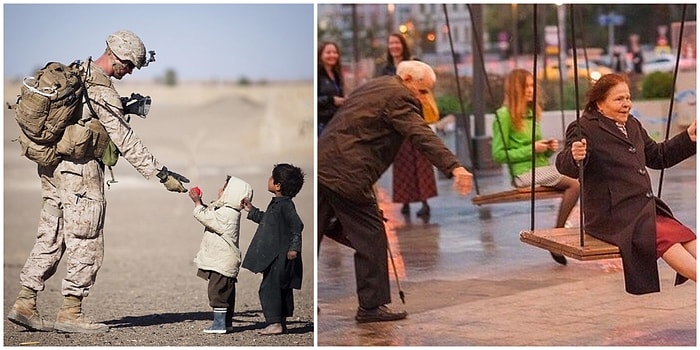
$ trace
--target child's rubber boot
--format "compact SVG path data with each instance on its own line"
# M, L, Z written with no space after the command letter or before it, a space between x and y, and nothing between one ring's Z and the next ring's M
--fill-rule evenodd
M205 333L226 334L226 320L227 308L214 308L213 313L214 319L212 324L210 327L203 330Z

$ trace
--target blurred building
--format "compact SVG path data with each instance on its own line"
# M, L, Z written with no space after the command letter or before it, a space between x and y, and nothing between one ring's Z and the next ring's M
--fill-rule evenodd
M399 32L405 36L415 56L431 64L452 63L449 33L445 16L445 9L449 18L455 54L458 59L471 52L472 32L468 4L447 4L444 9L442 4L318 4L317 9L318 28L321 35L318 40L334 40L341 44L344 61L351 62L368 58L381 59L386 49L386 39L390 33Z

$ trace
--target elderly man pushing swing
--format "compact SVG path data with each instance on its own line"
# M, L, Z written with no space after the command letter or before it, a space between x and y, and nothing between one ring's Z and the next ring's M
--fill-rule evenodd
M387 242L383 218L374 194L373 186L392 163L404 139L408 140L448 177L453 178L455 191L463 195L469 194L472 187L472 174L461 165L456 157L424 122L422 116L422 104L435 104L431 92L436 80L436 75L430 66L420 61L403 61L397 67L396 75L376 78L360 86L351 94L324 131L318 142L318 214L317 221L319 245L324 234L355 249L355 273L359 306L356 315L356 322L396 321L407 317L406 311L394 312L386 306L391 302L387 260Z

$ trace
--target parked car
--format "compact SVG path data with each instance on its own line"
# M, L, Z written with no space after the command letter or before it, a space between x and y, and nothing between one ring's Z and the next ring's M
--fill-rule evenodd
M590 61L587 63L582 60L577 61L578 70L578 77L588 79L592 81L596 81L606 74L609 74L613 72L610 68L596 64ZM538 71L538 79L544 79L546 71L546 80L559 80L559 65L557 60L548 63L545 69ZM567 64L567 80L573 80L574 76L573 61L568 59Z
M673 72L675 68L676 60L674 55L666 54L660 54L662 55L657 55L646 58L642 65L642 73L646 74L658 71L663 72Z
M610 56L608 55L601 55L601 56L594 58L590 58L589 61L590 62L597 64L598 65L613 69L612 64L610 61Z

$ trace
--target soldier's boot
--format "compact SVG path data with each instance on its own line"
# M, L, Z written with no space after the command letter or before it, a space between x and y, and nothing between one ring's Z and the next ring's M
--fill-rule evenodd
M54 327L57 331L69 333L104 333L109 331L109 327L105 324L93 322L83 315L81 310L82 302L82 297L78 297L69 295L64 297L63 304L58 314Z
M228 333L232 333L233 332L233 328L232 324L233 320L233 307L228 307L226 313L225 325L227 334Z
M44 325L44 323L36 307L37 291L24 286L22 286L17 298L8 315L8 320L18 325L22 326L31 331L50 331L51 329Z

